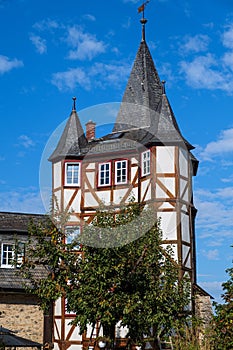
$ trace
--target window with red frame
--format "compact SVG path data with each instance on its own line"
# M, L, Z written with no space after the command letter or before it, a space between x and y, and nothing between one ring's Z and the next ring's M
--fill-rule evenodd
M111 183L111 163L109 162L105 162L107 163L100 163L99 165L98 182L98 186L109 186Z
M123 184L127 183L128 179L127 178L128 165L127 160L120 160L115 162L115 184Z

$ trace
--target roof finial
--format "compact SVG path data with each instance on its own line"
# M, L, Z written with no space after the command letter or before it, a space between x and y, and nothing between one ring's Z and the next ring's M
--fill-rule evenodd
M138 9L138 13L141 13L142 11L142 17L140 21L142 25L142 41L145 41L145 24L147 23L147 19L145 19L144 14L145 8L147 4L148 4L150 0L148 0L144 2Z
M161 81L162 85L162 94L165 95L166 94L165 87L166 81L164 80Z
M76 97L71 98L73 99L73 106L72 110L75 111L76 111Z

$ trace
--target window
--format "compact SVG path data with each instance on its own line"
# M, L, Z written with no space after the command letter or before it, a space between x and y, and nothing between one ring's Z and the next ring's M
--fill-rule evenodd
M80 226L67 226L65 232L66 230L66 244L70 244L74 242L77 238L80 233Z
M123 184L127 183L127 162L126 160L122 160L120 161L116 161L115 164L115 184Z
M14 246L13 244L3 243L1 249L1 267L9 268L13 268L14 266Z
M111 166L110 162L109 161L108 163L103 163L99 164L99 170L98 185L101 186L105 186L110 185Z
M141 158L141 168L142 176L144 176L150 174L150 150L143 152Z
M65 163L65 185L70 186L79 186L80 184L80 163Z

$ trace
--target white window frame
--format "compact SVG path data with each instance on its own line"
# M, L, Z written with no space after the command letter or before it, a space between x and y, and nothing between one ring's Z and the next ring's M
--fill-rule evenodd
M81 162L66 162L65 165L65 186L80 186L80 182L81 166ZM75 179L75 170L74 167L71 171L71 183L68 182L68 168L69 166L73 167L78 166L78 178L76 182Z
M98 185L99 187L106 186L110 186L111 184L111 162L102 162L104 163L99 163L98 170ZM101 183L101 179L105 180L104 181L104 183ZM106 167L108 164L109 168L107 171ZM104 169L101 169L102 166L104 166ZM107 174L108 172L108 177L106 176ZM103 176L103 177L101 176L102 174ZM107 180L108 178L108 182Z
M115 161L115 183L116 185L123 184L127 184L128 180L128 160L124 160L119 160ZM125 163L125 167L120 166L122 167L119 170L118 168L118 164L124 165L122 164ZM120 175L120 180L118 180L118 178ZM124 176L123 172L125 172L125 174ZM123 178L125 175L125 180ZM120 174L119 176L119 172L120 170Z
M11 243L3 242L1 245L1 268L14 268L14 253L15 245ZM6 251L4 248L4 246L11 246L12 248L12 250L11 251L7 249ZM4 263L3 261L4 257L4 253L6 253L6 262ZM9 253L12 253L12 256L10 257L9 258ZM11 259L11 264L10 262Z
M145 176L150 174L151 170L151 154L150 150L147 150L141 154L141 172L142 176Z

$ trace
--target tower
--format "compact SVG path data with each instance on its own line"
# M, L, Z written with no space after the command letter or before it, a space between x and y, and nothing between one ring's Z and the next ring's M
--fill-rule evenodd
M73 227L82 229L83 222L91 223L96 211L102 203L116 208L129 201L132 195L137 202L142 204L152 203L155 209L155 220L161 217L161 227L163 234L163 245L172 245L174 256L174 262L179 268L180 279L187 275L193 287L196 282L195 239L194 224L196 211L193 200L192 178L196 175L198 162L192 153L193 146L184 138L180 130L165 91L165 82L161 81L146 42L145 31L146 20L143 16L142 21L142 37L127 84L122 101L112 132L100 138L95 138L95 122L88 122L86 136L84 132L76 108L75 98L70 116L56 148L49 159L52 163L53 193L59 213L66 211L70 213L66 228ZM76 328L70 324L73 315L66 313L65 300L61 299L56 304L54 316L55 342L61 349L71 347L75 345L81 347L91 336L91 330L79 337Z

